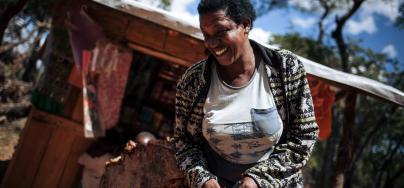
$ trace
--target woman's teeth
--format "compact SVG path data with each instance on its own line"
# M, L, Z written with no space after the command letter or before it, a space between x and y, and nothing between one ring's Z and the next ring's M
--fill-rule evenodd
M217 51L215 51L215 54L219 56L220 55L224 53L227 49L228 48L224 48L224 49Z

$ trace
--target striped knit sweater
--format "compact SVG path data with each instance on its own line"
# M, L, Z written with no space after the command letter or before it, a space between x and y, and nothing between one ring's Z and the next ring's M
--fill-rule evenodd
M274 151L267 160L262 161L244 172L243 176L248 176L254 179L259 186L263 188L272 187L303 187L303 182L301 169L308 161L312 150L317 138L318 132L318 127L315 121L314 110L305 71L301 62L291 52L284 50L272 50L264 47L254 41L250 40L251 45L260 52L264 60L270 88L275 100L276 106L284 124L285 128L280 141L275 147ZM203 183L210 179L218 179L215 175L209 172L205 159L201 150L204 140L202 133L203 109L204 103L209 89L211 68L213 57L207 59L195 64L188 69L178 83L176 97L176 126L174 132L174 142L176 150L175 156L177 161L178 166L185 174L190 187L202 187Z

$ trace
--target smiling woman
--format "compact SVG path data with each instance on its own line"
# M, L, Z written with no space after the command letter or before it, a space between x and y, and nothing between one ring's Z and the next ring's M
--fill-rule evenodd
M283 50L271 50L247 38L255 19L255 12L249 0L201 0L198 6L200 28L204 36L204 43L210 54L208 58L197 63L188 69L177 85L176 104L176 127L174 133L177 165L184 172L191 187L217 188L222 187L303 187L301 168L307 163L318 134L318 129L314 116L314 110L305 72L302 64L293 53Z
M235 23L226 13L224 10L219 10L211 13L202 13L200 17L200 25L204 38L205 47L213 54L218 63L218 70L221 74L226 82L232 85L238 86L247 82L250 78L255 69L254 54L251 45L249 45L248 32L251 26L251 20L249 19L244 20L244 22L240 24Z

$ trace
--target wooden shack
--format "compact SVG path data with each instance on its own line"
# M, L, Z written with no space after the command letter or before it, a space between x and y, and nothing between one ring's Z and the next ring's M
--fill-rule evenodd
M128 81L125 94L123 98L118 126L131 127L134 133L146 130L153 133L159 138L170 136L173 126L175 85L184 70L195 62L206 57L206 53L203 43L203 37L195 23L189 23L162 10L143 5L134 1L116 0L112 1L102 0L77 0L65 8L61 8L65 16L70 9L75 9L82 13L100 27L105 37L133 51L132 63L128 76ZM11 163L1 184L1 188L18 187L77 187L80 181L81 167L77 162L79 155L87 150L90 145L98 139L84 137L83 98L80 74L73 64L73 58L71 53L67 53L66 58L67 63L54 65L69 71L55 75L64 85L58 95L62 96L57 105L47 100L45 106L38 102L34 104ZM377 97L404 107L404 95L401 91L372 80L334 70L301 57L308 74L315 78L342 89L358 92ZM64 21L69 18L61 16Z

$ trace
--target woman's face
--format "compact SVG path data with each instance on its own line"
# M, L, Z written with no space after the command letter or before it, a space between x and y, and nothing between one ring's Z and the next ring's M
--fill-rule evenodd
M233 63L241 60L243 55L246 55L246 50L249 45L248 36L246 33L246 28L250 26L249 22L237 25L229 16L226 16L225 11L221 10L216 11L202 14L199 16L200 21L200 27L204 36L204 42L205 46L215 57L220 65L225 66L233 64Z

